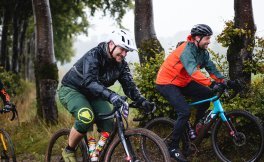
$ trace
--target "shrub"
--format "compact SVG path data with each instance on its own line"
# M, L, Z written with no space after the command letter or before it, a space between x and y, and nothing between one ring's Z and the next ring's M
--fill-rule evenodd
M4 87L9 95L14 96L22 94L24 90L24 88L22 80L21 81L20 76L9 71L7 71L2 67L0 67L0 78L4 85Z
M163 52L161 53L157 53L154 58L149 58L149 61L141 65L137 63L134 64L135 68L135 70L134 79L137 85L141 92L145 97L151 101L156 103L157 109L154 114L156 116L168 116L173 118L175 114L176 113L172 113L173 111L172 107L169 104L159 93L156 89L155 84L156 76L159 69L164 60L164 54Z

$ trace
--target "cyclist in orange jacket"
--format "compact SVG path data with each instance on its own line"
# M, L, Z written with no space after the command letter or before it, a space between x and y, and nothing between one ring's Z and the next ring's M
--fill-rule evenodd
M10 101L10 97L8 93L5 91L4 86L1 80L0 81L0 96L4 103L4 107L3 110L6 111L10 111L10 110L12 107L12 105Z
M156 81L157 90L166 98L176 111L178 116L174 126L173 141L169 147L169 150L172 157L179 161L187 161L185 157L179 149L179 140L181 135L190 116L190 110L189 106L184 97L187 96L191 98L196 101L204 99L209 98L213 95L212 90L218 90L223 87L224 77L217 69L213 62L210 60L209 53L207 50L208 46L210 43L210 38L213 33L211 29L208 25L203 24L199 24L194 26L191 30L191 35L188 36L186 41L178 47L169 55L161 66L158 73ZM211 103L207 103L197 106L196 123L204 116L205 112L209 107ZM206 77L201 71L202 68L205 68L210 75L211 79ZM212 78L215 81L211 81ZM211 87L212 89L208 88Z

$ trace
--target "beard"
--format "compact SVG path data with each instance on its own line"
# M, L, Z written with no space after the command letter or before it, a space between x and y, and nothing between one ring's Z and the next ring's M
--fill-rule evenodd
M209 44L210 43L203 43L205 44L201 44L199 45L201 49L207 49Z

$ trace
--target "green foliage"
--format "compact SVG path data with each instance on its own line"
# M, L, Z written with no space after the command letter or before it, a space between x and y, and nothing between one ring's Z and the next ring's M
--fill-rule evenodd
M98 10L102 9L102 10L104 13L104 15L109 14L116 19L118 24L121 26L121 21L123 17L126 12L126 9L132 9L133 7L132 1L130 0L87 0L89 1L85 1L87 7L88 6L90 9L91 15L94 16L94 13Z
M53 25L54 41L54 46L56 59L62 63L69 62L74 54L73 48L74 37L81 33L87 34L89 26L89 18L87 14L88 8L92 16L94 16L95 11L102 10L105 15L110 13L111 16L115 18L118 23L120 24L123 17L126 12L126 9L131 9L133 5L131 0L86 0L70 1L52 0L50 2Z
M252 32L251 30L247 30L238 28L235 28L234 23L233 21L226 21L225 24L226 25L222 33L217 36L217 41L222 44L223 47L229 47L231 43L236 43L234 38L237 37L243 37L248 38L252 37ZM251 50L249 49L248 49L249 51Z
M225 55L218 53L217 53L210 49L207 50L209 51L211 55L211 59L215 64L217 68L224 76L228 76L228 70L229 68L227 60L226 55Z
M249 52L253 51L251 55L252 59L245 59L243 63L244 67L243 71L247 73L252 73L256 75L257 73L263 74L264 70L264 43L264 39L260 37L255 36L254 39L254 44L249 44L245 49ZM244 39L251 38L253 35L251 30L247 30L243 29L235 28L234 23L233 21L228 21L224 24L226 25L222 33L217 36L217 41L222 44L223 47L230 47L231 43L234 43L241 46L241 48L244 48L244 44L242 40ZM226 64L224 64L224 69L226 69ZM232 54L234 53L229 53Z
M237 109L246 110L261 118L264 122L264 110L263 112L264 104L264 82L263 75L260 75L256 78L255 78L248 92L243 97L239 96L238 96L231 100L227 102L224 102L223 107L227 110L232 110Z
M161 53L163 50L164 52L164 50L161 45L159 41L160 40L154 39L156 38L152 38L147 40L146 40L141 43L140 46L139 51L140 63L144 63L148 61L151 57L156 57L154 56L158 53Z
M0 78L4 85L4 87L9 95L11 95L11 97L17 95L21 95L19 94L23 93L24 89L23 82L20 78L20 76L9 71L7 71L2 67L0 67Z
M158 93L155 87L155 82L157 73L160 67L164 60L164 52L156 53L155 57L150 58L148 62L141 64L141 65L137 63L134 64L135 68L135 70L134 79L142 94L148 99L156 103L157 109L155 112L155 116L167 116L174 117L170 115L174 115L176 113L171 113L173 110L169 105L167 101Z
M245 61L244 65L248 68L244 70L246 70L249 71L256 75L257 74L264 74L264 39L260 37L255 37L255 43L254 50L252 54L252 58L253 58L250 62L250 60Z

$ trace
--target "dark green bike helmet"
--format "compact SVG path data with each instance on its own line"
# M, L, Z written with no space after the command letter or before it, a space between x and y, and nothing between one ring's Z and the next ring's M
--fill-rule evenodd
M194 36L211 36L213 34L212 30L208 25L204 24L198 24L194 26L191 30L191 35Z

